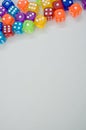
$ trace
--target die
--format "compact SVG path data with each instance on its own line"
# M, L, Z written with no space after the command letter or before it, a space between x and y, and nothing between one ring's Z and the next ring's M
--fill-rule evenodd
M40 0L36 0L37 3L40 7L42 3L42 1Z
M0 32L0 44L2 44L6 42L6 38L2 32Z
M35 29L34 22L29 20L25 20L27 21L24 21L23 26L23 31L26 33L32 33L34 30Z
M69 10L67 9L73 4L73 0L62 0L63 5L65 10Z
M42 0L42 7L43 9L48 7L52 7L52 4L50 0Z
M81 0L83 8L86 9L86 0Z
M44 15L47 19L48 20L52 20L53 18L53 8L49 7L50 8L45 8L44 11Z
M1 21L0 23L0 31L2 31L3 27L3 23Z
M17 5L20 10L25 13L28 11L28 7L29 3L28 0L18 0L18 1Z
M42 15L38 15L38 17L37 15L34 22L35 24L38 28L44 28L45 25L47 21L46 17Z
M64 9L63 5L61 0L56 0L58 1L54 1L52 4L53 9L54 11L58 9Z
M69 13L70 13L72 17L76 17L80 15L82 11L82 8L79 3L75 3L69 7Z
M14 35L13 31L12 30L12 26L10 25L3 25L3 31L2 31L5 36L6 37L10 37Z
M6 13L6 9L2 6L0 6L0 17L1 17Z
M14 6L14 3L10 0L5 0L2 2L2 6L6 9L8 10L13 4Z
M17 13L19 14L16 14L15 20L17 21L24 22L26 18L25 14L21 12Z
M38 13L39 9L39 7L37 3L35 2L30 2L28 6L28 11L32 11L33 12Z
M64 10L63 9L59 9L54 12L54 17L56 21L57 22L61 22L65 21L66 15Z
M26 20L29 20L34 21L36 16L36 13L34 12L28 11L26 14Z
M8 25L12 25L14 22L15 21L13 17L9 14L5 14L2 18L2 20L3 24Z
M18 21L16 21L13 25L13 27L12 28L14 33L18 34L22 34L23 32L22 27L23 29L23 23Z
M16 6L12 5L8 10L8 12L11 16L15 17L16 15L19 11L19 10Z

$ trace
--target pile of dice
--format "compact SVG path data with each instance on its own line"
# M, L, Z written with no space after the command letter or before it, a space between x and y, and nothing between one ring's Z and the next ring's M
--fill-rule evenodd
M15 34L21 34L25 32L26 33L32 33L34 31L35 27L42 28L44 27L47 21L54 19L57 21L55 22L63 22L66 18L66 12L67 10L72 17L76 17L80 15L82 11L82 7L83 5L83 8L86 9L86 0L82 0L81 2L82 4L82 6L80 5L81 4L73 2L73 0L36 0L36 2L30 2L27 0L18 0L17 5L17 6L14 4L12 0L3 0L2 5L0 5L0 44L2 44L6 42L7 38L13 36ZM40 9L42 9L43 13L44 14L40 14Z

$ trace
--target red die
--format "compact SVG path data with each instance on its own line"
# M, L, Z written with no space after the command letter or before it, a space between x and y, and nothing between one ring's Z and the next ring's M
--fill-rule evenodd
M47 19L48 20L52 20L53 16L53 9L50 7L46 8L44 10L44 15Z
M10 25L3 25L3 34L7 37L13 36L14 34L12 30L12 26Z
M58 1L54 1L52 4L53 8L53 10L61 9L64 9L63 5L61 0L56 0Z

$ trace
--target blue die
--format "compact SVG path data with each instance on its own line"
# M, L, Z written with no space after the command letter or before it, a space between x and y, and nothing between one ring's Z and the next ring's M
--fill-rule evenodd
M2 31L3 27L3 23L1 21L0 23L0 31Z
M0 44L2 44L6 42L6 38L2 32L0 32Z
M5 0L2 2L2 6L6 9L8 10L13 4L14 6L14 3L10 0Z
M63 5L65 10L69 10L67 9L73 4L73 0L62 0Z
M8 12L11 16L15 17L16 15L19 11L19 10L16 6L12 5L8 10Z
M14 33L18 34L22 34L23 33L22 26L23 28L23 23L18 21L16 21L13 25L12 29Z

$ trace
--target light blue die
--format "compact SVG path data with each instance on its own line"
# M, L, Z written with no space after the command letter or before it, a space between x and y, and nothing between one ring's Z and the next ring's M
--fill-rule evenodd
M6 38L2 32L0 32L0 44L1 44L5 43L7 39Z
M23 29L23 23L18 21L16 21L13 25L12 29L14 33L18 34L22 34L23 32L22 27Z

